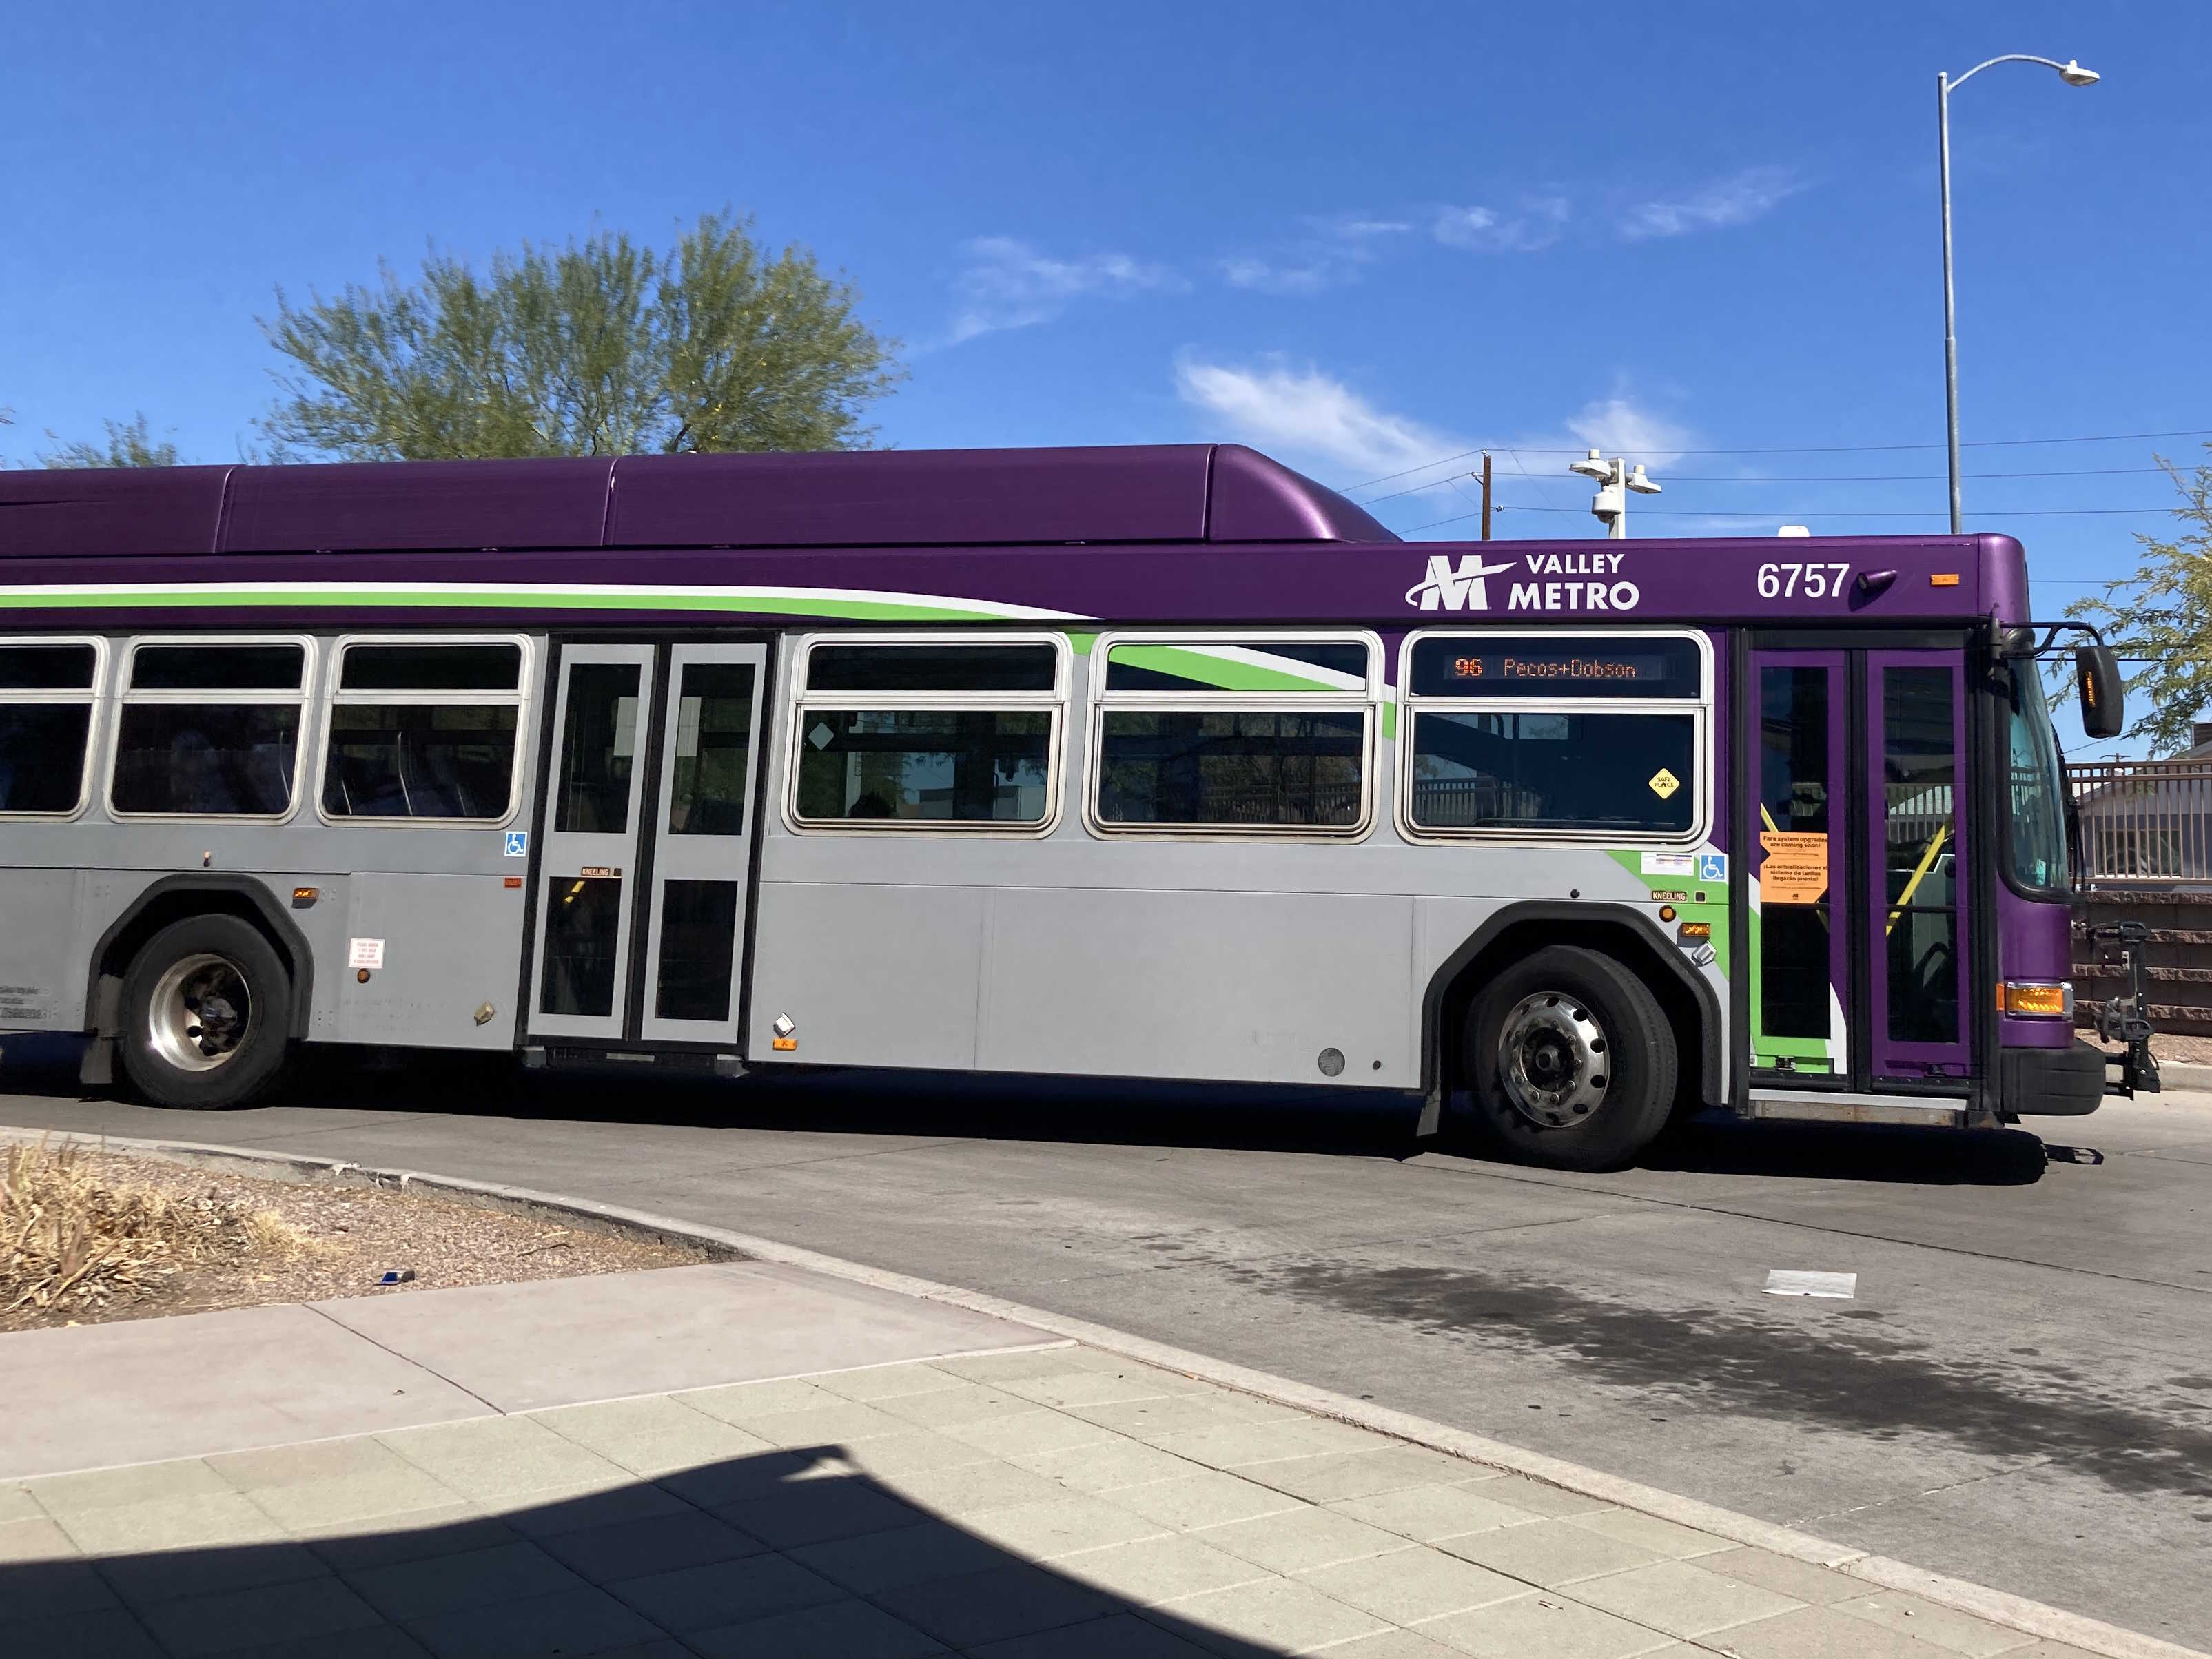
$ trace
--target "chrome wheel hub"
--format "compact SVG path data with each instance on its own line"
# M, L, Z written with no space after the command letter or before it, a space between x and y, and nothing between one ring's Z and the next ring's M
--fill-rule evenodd
M148 1007L149 1037L152 1048L167 1063L181 1071L204 1073L225 1065L237 1051L249 1030L252 1015L251 1001L243 972L226 957L205 952L191 955L173 964L158 981Z
M1547 991L1528 995L1514 1006L1503 1023L1497 1065L1507 1098L1522 1116L1541 1128L1565 1127L1585 1120L1602 1102L1611 1077L1608 1036L1585 1003L1565 993Z

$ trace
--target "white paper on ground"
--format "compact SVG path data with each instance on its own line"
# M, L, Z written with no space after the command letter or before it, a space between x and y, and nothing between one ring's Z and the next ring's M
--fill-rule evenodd
M1855 1299L1856 1273L1779 1270L1770 1270L1765 1287L1765 1293L1776 1295Z

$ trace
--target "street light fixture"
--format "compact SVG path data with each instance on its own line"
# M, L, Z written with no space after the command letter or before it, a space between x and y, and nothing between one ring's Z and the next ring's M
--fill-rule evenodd
M1622 539L1626 538L1625 490L1644 495L1662 494L1662 487L1647 477L1644 463L1629 469L1624 457L1607 461L1598 449L1589 449L1586 458L1569 464L1569 471L1595 479L1601 487L1593 500L1591 513L1607 525L1608 538Z
M2050 58L2027 54L2007 54L1984 61L1954 80L1939 70L1939 136L1942 234L1948 448L1951 532L1960 533L1962 520L1954 294L1948 102L1949 94L1982 70L1999 64L2019 62L2038 64L2055 70L2067 85L2079 88L2095 84L2101 77L2070 58L2063 64Z

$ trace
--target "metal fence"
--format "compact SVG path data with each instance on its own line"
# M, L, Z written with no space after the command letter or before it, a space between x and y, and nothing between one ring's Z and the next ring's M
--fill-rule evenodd
M2070 763L2066 769L2068 787L2077 811L2080 830L2078 882L2087 884L2212 885L2212 760Z

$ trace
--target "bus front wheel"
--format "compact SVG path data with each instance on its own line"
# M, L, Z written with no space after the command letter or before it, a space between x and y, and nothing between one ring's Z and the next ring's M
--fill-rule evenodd
M160 930L139 950L126 973L122 990L122 1054L125 1073L139 1094L155 1106L218 1109L244 1103L275 1081L287 1058L291 988L284 963L265 937L246 921L227 914L186 917Z
M1639 976L1608 956L1580 946L1553 945L1509 964L1479 990L1468 1009L1462 1050L1462 1079L1470 1096L1471 1127L1481 1141L1523 1161L1574 1170L1615 1169L1632 1161L1666 1127L1675 1097L1677 1057L1673 1031L1656 1000Z

